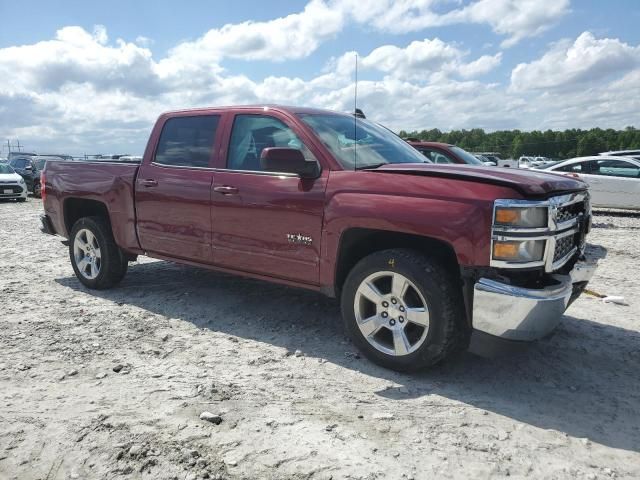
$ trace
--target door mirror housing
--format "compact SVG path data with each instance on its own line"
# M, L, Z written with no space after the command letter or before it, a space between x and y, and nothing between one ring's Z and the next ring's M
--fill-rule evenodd
M293 148L271 147L262 149L260 161L263 171L290 173L296 174L303 178L317 178L320 173L319 167L316 161L310 161L306 160L301 150Z
M29 165L25 166L24 170L27 172L31 172L33 171L33 167Z

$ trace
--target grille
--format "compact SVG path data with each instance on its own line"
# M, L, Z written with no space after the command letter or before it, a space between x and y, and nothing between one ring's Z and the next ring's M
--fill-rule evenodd
M585 206L584 202L580 202L565 206L559 207L557 211L557 223L561 223L572 220L585 211Z
M576 245L576 235L570 235L557 240L556 243L553 260L554 263L561 259L571 251Z
M12 190L13 194L21 193L22 192L22 188L21 187L17 185L5 184L0 184L0 194L5 194L5 190Z

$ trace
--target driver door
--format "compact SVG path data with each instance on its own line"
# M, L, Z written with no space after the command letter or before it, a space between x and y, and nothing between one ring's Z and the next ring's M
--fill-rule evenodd
M213 234L213 260L215 264L226 268L310 284L317 284L319 280L320 245L328 169L315 179L302 179L294 174L263 171L260 164L261 150L268 147L300 148L308 161L317 161L311 145L306 141L305 134L295 127L293 122L277 112L266 113L261 109L253 112L235 114L227 133L219 164L216 170L211 197Z

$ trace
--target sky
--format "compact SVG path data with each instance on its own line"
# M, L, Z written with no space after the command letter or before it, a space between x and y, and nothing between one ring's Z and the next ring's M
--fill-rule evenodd
M260 0L211 1L112 0L108 2L0 0L0 141L17 142L34 151L78 154L115 153L141 154L156 117L164 111L193 107L261 103L312 106L347 112L353 109L356 56L358 64L358 105L369 117L395 130L482 128L489 131L500 129L536 130L597 127L610 128L640 127L640 0L312 0L308 1Z

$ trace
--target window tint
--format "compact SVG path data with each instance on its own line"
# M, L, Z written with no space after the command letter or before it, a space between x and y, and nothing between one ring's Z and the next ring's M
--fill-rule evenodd
M618 160L601 160L593 163L597 163L597 167L591 173L595 175L609 176L631 178L640 178L640 168L629 162Z
M208 167L216 132L220 117L216 115L209 116L177 117L168 120L164 125L159 141L154 161L159 164L174 166L199 167Z
M23 169L26 167L27 163L27 159L21 158L20 158L12 161L11 165L15 168L19 169Z
M553 170L558 171L567 172L580 173L584 173L583 166L586 163L582 162L584 163L575 163L559 167Z
M439 164L448 164L455 163L453 160L442 152L434 150L421 148L420 150L423 155L434 163Z
M285 124L274 117L262 115L236 115L234 122L230 142L227 164L227 168L235 170L261 171L260 158L263 148L276 147L293 148L301 150L308 161L316 161L312 154L293 131Z

